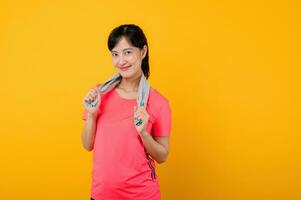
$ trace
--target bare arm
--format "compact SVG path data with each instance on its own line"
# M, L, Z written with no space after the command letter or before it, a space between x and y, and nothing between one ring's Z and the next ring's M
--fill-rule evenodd
M94 146L94 142L96 129L96 116L88 112L87 114L87 118L85 122L85 124L83 128L81 137L82 141L82 144L84 148L88 151L92 151Z
M156 162L160 164L166 161L169 151L169 138L168 136L162 137L154 137L154 138L149 134L146 131L145 133L140 135L145 147L147 151Z
M84 99L83 103L85 107L85 101L94 101L97 97L98 101L96 107L92 108L86 107L87 115L85 122L85 124L83 128L81 137L82 141L82 144L85 149L89 151L92 151L94 147L94 143L96 128L96 119L98 114L98 110L101 102L101 97L96 87L91 89L90 89L88 93L84 98Z

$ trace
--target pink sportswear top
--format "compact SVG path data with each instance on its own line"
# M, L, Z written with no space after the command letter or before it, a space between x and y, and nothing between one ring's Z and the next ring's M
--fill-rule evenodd
M120 97L115 88L105 94L101 94L101 103L97 119L97 123L93 154L92 186L91 191L91 197L97 200L160 200L160 194L159 181L156 173L154 160L147 154L142 141L134 125L134 107L136 104L136 99L127 99ZM164 97L155 89L151 88L146 109L150 117L147 126L147 132L154 136L169 136L171 129L171 111L168 100ZM85 121L87 114L87 110L85 109L82 117Z

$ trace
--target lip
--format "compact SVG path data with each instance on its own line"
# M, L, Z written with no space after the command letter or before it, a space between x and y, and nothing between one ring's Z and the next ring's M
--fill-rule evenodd
M126 66L124 67L119 67L120 70L125 71L129 68L130 68L130 66Z

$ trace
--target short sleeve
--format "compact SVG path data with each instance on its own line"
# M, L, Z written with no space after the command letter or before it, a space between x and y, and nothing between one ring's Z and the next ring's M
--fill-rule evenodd
M164 101L160 107L160 108L157 113L153 123L152 130L152 135L155 136L159 137L160 136L170 136L171 128L171 109L169 104L168 101Z

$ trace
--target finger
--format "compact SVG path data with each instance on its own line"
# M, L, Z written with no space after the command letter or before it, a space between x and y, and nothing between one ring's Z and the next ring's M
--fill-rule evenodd
M144 113L140 112L138 112L137 115L142 116L144 116Z
M89 93L96 95L97 93L97 91L93 90L92 89Z
M92 97L93 96L94 96L93 92L91 90L87 95Z
M98 92L96 91L94 91L90 94L94 94L92 95L97 96L98 94Z
M96 98L96 96L94 95L89 95L89 99L92 101L94 101Z
M97 91L96 90L92 88L92 89L89 90L89 93L95 95L97 94Z
M137 113L141 114L145 114L145 111L143 110L138 110Z
M134 112L138 115L144 115L146 113L139 111Z
M99 93L99 89L96 87L95 86L94 91L97 93Z
M88 97L91 101L93 99L93 95L92 94L88 94Z
M95 93L95 90L93 88L89 90L89 93Z
M145 112L146 110L143 106L139 106L138 110L141 112Z
M98 94L99 93L97 89L95 89L93 90L95 94Z

